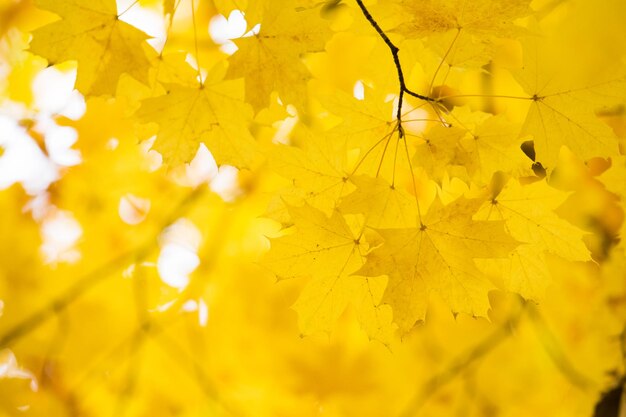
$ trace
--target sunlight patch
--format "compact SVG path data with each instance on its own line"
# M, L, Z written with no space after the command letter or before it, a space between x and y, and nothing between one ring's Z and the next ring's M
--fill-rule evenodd
M160 238L161 251L158 258L157 265L157 269L162 281L169 286L183 290L189 284L189 275L199 266L200 262L197 251L201 242L201 235L199 231L193 223L186 219L179 219L177 222L165 229Z

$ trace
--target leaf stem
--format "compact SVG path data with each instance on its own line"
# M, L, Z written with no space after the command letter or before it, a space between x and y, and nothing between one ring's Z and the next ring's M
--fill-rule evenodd
M200 88L203 88L204 85L202 77L200 61L198 41L196 20L194 0L191 0L191 11L194 39L195 56L197 68L197 72L198 80Z
M118 19L132 8L138 3L139 3L139 0L136 0L125 9L120 13L117 16Z

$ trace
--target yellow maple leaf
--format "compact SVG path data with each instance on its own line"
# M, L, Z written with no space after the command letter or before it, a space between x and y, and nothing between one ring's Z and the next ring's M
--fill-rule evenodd
M405 191L392 186L381 178L374 178L362 175L351 177L351 182L357 186L355 191L342 198L339 208L344 213L356 214L361 213L365 216L365 221L368 226L376 228L388 228L413 227L417 224L418 216L416 199Z
M342 275L351 274L362 265L362 257L365 253L366 245L362 249L359 234L353 231L340 213L335 210L329 219L320 211L308 205L301 207L289 207L289 212L296 226L296 233L288 235L272 240L272 248L263 262L281 279L293 278L309 276Z
M444 207L437 200L431 207L421 226L412 228L378 230L385 243L367 255L367 263L356 273L368 276L388 275L389 281L382 301L392 307L394 318L401 332L406 333L420 320L424 320L430 292L436 291L455 312L463 312L478 316L485 316L489 307L487 292L495 287L478 269L474 262L474 258L504 258L517 245L516 241L504 232L502 222L473 221L472 217L480 203L475 200L460 199Z
M252 112L249 106L242 101L243 87L241 80L230 80L204 84L193 87L175 84L165 85L167 91L165 95L144 100L136 116L145 123L154 122L160 124L154 148L163 155L164 162L173 166L191 161L195 154L200 143L205 143L219 164L228 164L240 167L247 167L256 157L256 145L247 127L252 117Z
M421 135L422 142L417 145L413 161L415 165L423 168L431 178L439 182L447 175L458 177L467 181L471 179L479 184L488 184L493 174L498 171L519 175L530 175L532 161L526 157L520 147L520 126L510 121L503 115L490 116L486 113L472 111L468 108L460 107L455 109L449 114L452 126L435 125Z
M378 94L368 87L364 87L364 96L362 101L344 92L338 90L334 95L323 97L323 105L335 115L342 118L341 122L330 130L330 135L336 136L336 140L346 141L348 147L360 149L362 157L385 138L393 129L392 113L393 109L393 103Z
M259 33L235 41L239 49L230 61L228 78L244 77L246 82L246 99L257 110L267 106L272 92L277 91L283 103L296 105L300 109L306 101L306 84L311 75L302 61L303 54L323 51L326 40L332 35L328 25L320 16L318 9L295 9L295 3L289 0L268 2L263 14Z
M464 170L463 166L466 159L468 159L467 152L458 145L460 141L466 133L464 129L454 126L450 127L439 125L435 125L422 135L422 142L417 145L413 160L415 165L424 169L430 178L440 183L445 174L459 174L459 169ZM467 173L460 173L459 176L466 177Z
M295 416L302 417L495 415L509 417L533 415L590 416L606 402L605 387L622 388L626 294L624 238L625 158L581 160L582 127L597 136L604 121L621 137L625 131L623 74L626 61L625 1L532 1L546 36L527 39L540 42L538 58L521 53L516 37L533 31L528 0L43 0L38 3L73 10L47 29L51 38L92 22L85 12L105 5L112 20L115 2L130 13L119 17L155 34L156 55L142 40L108 51L87 32L59 41L78 64L79 78L91 70L113 96L84 98L70 87L75 61L46 69L44 59L25 51L34 29L50 23L50 12L34 8L37 0L0 0L0 189L0 232L0 349L0 383L0 414L33 416ZM545 137L553 148L536 146L538 161L545 164L551 152L561 150L553 178L531 184L528 171L535 157L532 143ZM208 144L218 161L250 168L242 171L216 166L203 150L189 166L161 167L154 145L171 165L190 160L201 142ZM115 67L134 53L147 55L147 82ZM23 191L43 161L52 185L34 195ZM339 32L327 41L306 38L317 26ZM249 32L233 55L230 37L241 32L242 15ZM260 217L270 201L285 228ZM541 123L521 128L529 106ZM40 388L34 393L26 379L1 377L36 375ZM509 69L524 67L516 81ZM107 20L105 30L122 26ZM221 19L233 10L237 19ZM15 125L24 135L9 134Z
M556 74L548 68L542 68L542 63L549 61L550 50L542 45L540 36L526 40L524 44L524 69L514 71L514 76L527 94L531 103L521 131L521 135L532 135L538 160L546 167L553 168L556 163L561 147L566 146L582 159L588 159L593 157L617 155L618 149L616 136L609 126L596 116L596 112L603 108L622 103L626 100L626 80L622 77L595 80L583 85L570 82L564 74Z
M392 338L394 327L392 323L392 312L389 305L379 305L387 283L387 279L383 277L366 277L355 275L326 275L311 279L303 289L293 307L298 314L299 327L303 334L307 335L321 332L331 333L336 322L350 305L355 309L360 324L370 338L388 344Z
M542 249L572 261L585 261L590 260L589 251L582 241L582 237L585 233L558 216L554 211L564 202L568 194L548 186L546 182L542 181L523 186L517 181L511 179L500 193L482 206L476 214L475 218L481 220L501 220L505 222L507 231L515 238L521 242L534 244Z
M553 254L570 261L588 261L592 258L582 239L584 232L561 218L554 212L564 201L568 194L550 187L543 181L524 186L515 180L510 180L499 194L483 204L473 218L480 220L493 220L504 221L506 231L522 244L509 254L509 259L487 260L478 261L481 267L501 282L505 289L516 292L525 297L536 300L542 298L544 290L551 280L545 254Z
M519 124L513 123L503 115L497 115L486 119L473 128L462 140L460 144L469 154L467 168L474 180L482 184L487 184L494 173L498 171L519 176L531 174L532 161L526 157L520 147L521 142L519 138L520 130Z
M362 232L362 226L356 225L352 227L338 211L334 211L329 218L322 212L308 205L302 207L289 207L289 212L295 225L295 233L272 240L270 251L263 261L280 279L304 277L310 278L293 308L298 312L301 331L306 334L322 331L329 332L336 321L349 304L353 305L361 318L361 322L371 337L388 342L391 332L391 312L388 307L380 307L379 303L386 283L384 279L352 275L356 270L362 266L365 253L369 250L369 246Z
M428 43L444 60L452 65L476 65L486 62L489 58L492 44L495 39L519 36L523 29L515 24L515 20L530 14L529 0L511 0L507 1L493 0L482 1L462 0L430 0L419 2L408 0L395 1L397 18L401 23L393 30L410 39L419 38L428 38Z
M503 2L496 0L473 1L467 0L428 0L418 3L407 0L395 1L404 13L403 31L412 36L426 36L436 33L457 29L465 30L475 36L487 39L497 36L509 36L519 31L519 27L514 24L515 20L530 13L529 0L515 0Z
M145 33L120 20L115 0L35 0L36 6L57 13L62 19L34 31L30 49L34 53L46 58L51 65L71 60L78 61L78 71L75 87L85 95L115 94L118 80L122 74L127 73L142 82L147 83L149 63L145 41L148 37Z
M291 205L301 206L305 203L310 205L329 214L336 208L339 199L353 188L349 181L349 174L346 169L345 146L329 137L324 135L317 135L303 126L298 126L292 136L293 140L299 142L300 147L285 145L276 145L269 148L267 154L269 167L283 177L290 181L290 186L280 191L276 198ZM277 200L276 207L284 206Z

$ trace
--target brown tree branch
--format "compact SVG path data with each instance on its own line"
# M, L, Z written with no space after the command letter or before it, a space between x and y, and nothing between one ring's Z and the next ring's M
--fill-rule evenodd
M398 129L400 137L404 136L402 125L402 114L403 98L405 93L424 101L434 103L439 101L437 99L414 92L407 87L406 84L402 67L399 56L400 49L392 42L373 17L364 4L362 0L356 0L356 1L364 16L379 35L391 51L397 72L397 75L400 87L399 96L399 101L396 116L398 124Z

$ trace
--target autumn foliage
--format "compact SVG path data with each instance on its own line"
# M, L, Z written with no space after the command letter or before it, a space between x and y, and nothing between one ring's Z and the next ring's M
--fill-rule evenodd
M624 206L626 195L626 3L618 0L54 0L4 0L0 6L0 414L10 416L570 416L619 417L626 413L623 389L626 343L626 268Z

